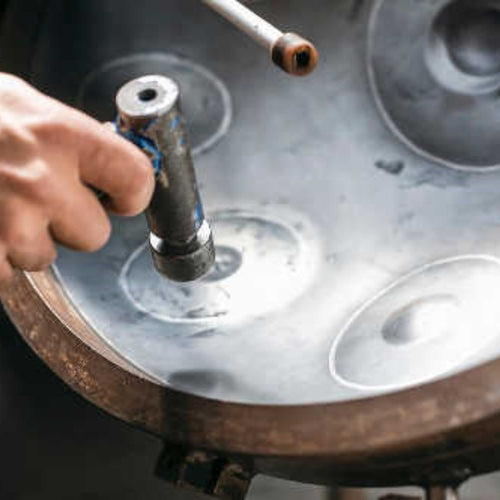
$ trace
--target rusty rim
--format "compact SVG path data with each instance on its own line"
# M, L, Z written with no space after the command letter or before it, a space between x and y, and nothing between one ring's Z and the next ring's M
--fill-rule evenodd
M3 302L11 318L28 344L65 382L87 399L117 417L169 440L193 446L243 454L268 456L333 458L340 463L358 457L383 455L389 450L402 453L415 447L439 447L445 455L451 453L445 443L461 435L460 451L465 452L493 446L500 427L496 421L500 407L500 361L495 361L444 380L401 392L352 402L294 406L262 406L228 403L187 395L159 385L114 353L85 323L69 302L51 272L27 275L19 273L10 287L2 291Z

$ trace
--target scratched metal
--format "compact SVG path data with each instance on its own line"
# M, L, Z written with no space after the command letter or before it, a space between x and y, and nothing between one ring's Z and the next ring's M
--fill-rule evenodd
M270 64L266 55L196 1L123 0L120 29L134 29L134 46L110 32L114 14L108 1L90 0L79 5L79 15L93 16L92 36L100 37L102 50L75 71L77 76L129 52L167 49L207 66L228 88L234 104L234 120L226 138L195 162L205 206L213 221L216 244L221 248L215 273L187 290L163 282L152 272L142 248L147 234L144 219L115 219L113 237L105 250L89 256L62 250L56 267L69 295L96 331L127 359L166 385L208 397L253 403L300 403L354 399L434 380L500 355L500 319L491 299L500 284L496 261L500 256L500 172L457 171L416 155L391 132L381 119L369 83L367 64L367 35L374 2L313 0L259 1L258 11L307 35L317 43L323 59L316 73L305 79L291 79ZM44 88L71 101L79 86L50 76L72 47L42 46L36 79ZM477 270L485 287L473 296L489 298L471 308L466 299L467 282L474 283ZM353 326L374 341L374 349L349 344ZM144 12L155 11L162 21L152 24ZM337 345L333 373L329 363L332 346ZM76 33L74 52L79 53L82 36ZM413 13L430 2L412 2ZM371 364L375 374L372 383L367 370ZM443 110L441 121L452 120ZM459 322L465 313L468 323Z
M182 101L182 109L189 122L189 129L193 155L197 155L208 150L224 137L230 126L232 115L232 105L229 93L222 81L205 67L188 59L171 54L152 52L119 57L106 63L85 77L78 91L76 102L78 107L101 121L113 121L116 117L115 95L122 85L135 78L152 74L165 75L175 80L182 89L182 95L191 96Z
M377 0L370 22L368 60L370 80L382 116L396 136L417 152L430 159L458 169L492 169L500 167L500 101L498 97L500 86L500 2L496 0Z

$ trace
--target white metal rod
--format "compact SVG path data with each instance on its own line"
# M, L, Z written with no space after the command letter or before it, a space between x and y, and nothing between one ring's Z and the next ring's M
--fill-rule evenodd
M313 44L299 35L292 33L284 33L246 7L236 0L200 0L205 4L247 34L266 49L275 64L288 73L297 76L305 76L314 70L318 61L318 53Z
M256 41L270 51L279 38L283 36L284 33L246 7L236 0L201 0L207 5L241 30L245 32Z

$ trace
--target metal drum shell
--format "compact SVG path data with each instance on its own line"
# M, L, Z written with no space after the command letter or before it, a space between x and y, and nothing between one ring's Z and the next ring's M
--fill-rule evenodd
M437 483L463 480L470 476L500 468L500 393L498 389L500 359L440 381L392 394L349 402L316 405L274 406L235 404L201 398L160 386L111 351L85 323L66 297L53 273L46 272L33 274L18 273L11 286L2 290L1 297L9 316L25 340L44 362L75 391L110 414L167 441L192 448L213 450L223 455L236 455L252 459L256 472L306 482L363 486Z
M66 296L54 275L49 272L40 274L18 274L12 286L2 291L1 298L11 318L26 341L48 366L79 394L116 417L173 443L181 443L189 447L214 450L222 454L235 454L252 458L257 472L308 482L367 486L451 482L500 467L500 394L498 382L500 378L500 360L495 361L437 382L387 395L341 403L283 406L245 405L210 400L182 393L160 385L132 366L113 351L86 324Z

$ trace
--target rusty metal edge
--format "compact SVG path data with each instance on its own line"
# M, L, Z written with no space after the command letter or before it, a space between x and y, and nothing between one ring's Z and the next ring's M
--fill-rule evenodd
M172 390L142 376L124 361L113 360L99 343L85 341L71 329L83 327L78 322L66 324L53 311L72 307L49 273L43 273L33 278L19 272L10 287L0 291L1 298L10 317L27 343L57 375L82 396L114 416L168 441L197 449L205 449L255 458L259 471L306 481L372 485L394 483L421 482L441 472L433 472L427 465L430 460L450 468L450 474L476 474L500 467L500 436L500 359L441 381L393 394L351 402L294 406L245 405L205 399ZM39 286L44 284L51 290L43 298ZM96 335L89 330L89 338Z

